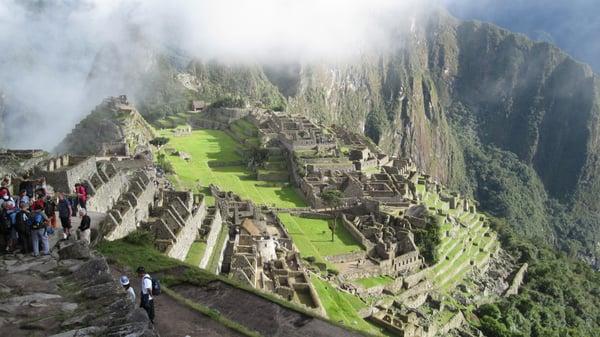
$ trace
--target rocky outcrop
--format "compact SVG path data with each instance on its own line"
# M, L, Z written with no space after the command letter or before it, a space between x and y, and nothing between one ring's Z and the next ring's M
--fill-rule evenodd
M56 151L73 154L88 155L103 155L108 145L112 149L118 144L123 144L124 149L123 154L129 154L133 155L146 149L149 145L149 141L155 137L155 131L140 114L133 105L128 102L125 96L107 98L91 112L88 116L78 123L69 135L57 146Z
M36 258L19 254L0 256L0 330L4 336L48 336L63 337L86 336L137 336L154 337L158 335L150 323L145 312L129 301L118 281L113 278L106 260L92 252L82 243L69 241L65 241L56 246L52 255Z

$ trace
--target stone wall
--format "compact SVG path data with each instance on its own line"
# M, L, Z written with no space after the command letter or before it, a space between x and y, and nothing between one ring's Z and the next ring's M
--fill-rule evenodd
M51 159L41 166L36 167L33 173L33 177L45 177L47 184L53 187L55 192L61 192L70 193L74 188L75 183L82 182L92 176L96 171L96 159L93 157L69 156L63 156Z
M325 259L330 262L333 263L342 263L356 261L367 258L366 257L366 253L365 251L362 251L358 252L343 254L331 256L326 256Z
M341 224L361 246L364 250L370 251L373 247L373 243L372 243L355 227L353 223L348 220L344 214L342 214L342 219Z
M217 242L217 240L223 224L222 216L218 206L214 206L218 208L216 208L213 219L210 225L210 230L207 236L206 243L206 247L204 252L204 256L203 256L199 266L201 268L206 269L209 261Z
M95 174L99 183L94 184L93 181L87 180L86 185L93 187L93 196L89 198L86 206L89 211L104 213L111 209L122 193L124 193L127 187L127 175L123 172L108 168L106 169L99 168L98 173Z
M122 195L112 209L108 211L107 217L100 226L101 232L105 239L110 241L119 239L124 237L137 229L139 222L148 218L150 205L154 202L154 197L157 191L156 186L143 171L139 171L134 174L134 178L130 180L127 192Z
M521 285L528 268L528 263L524 263L520 268L513 279L513 280L510 286L507 290L505 294L506 297L512 295L517 295L518 293L519 288Z
M168 256L183 261L186 257L190 247L197 237L198 230L201 225L206 213L205 200L203 199L194 212L190 213L186 220L183 228L176 235L176 239L172 246L166 253Z

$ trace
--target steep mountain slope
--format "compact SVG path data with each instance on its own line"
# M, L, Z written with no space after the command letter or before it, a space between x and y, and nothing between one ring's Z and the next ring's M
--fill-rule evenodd
M363 131L390 152L411 156L421 168L454 187L469 193L475 193L485 209L508 219L523 233L543 237L549 241L564 244L572 238L586 242L582 252L593 253L595 227L598 221L599 201L592 196L600 192L598 166L599 94L598 79L587 65L578 63L558 49L546 43L537 43L489 24L474 22L460 22L441 11L431 15L417 15L399 29L388 50L364 56L359 62L312 65L303 64L297 75L297 92L290 100L290 110L305 113L324 121L344 124ZM561 212L562 206L573 211L568 214Z

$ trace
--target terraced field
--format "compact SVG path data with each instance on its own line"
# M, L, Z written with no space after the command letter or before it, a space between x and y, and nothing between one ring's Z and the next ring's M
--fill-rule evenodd
M301 196L291 187L286 184L274 184L256 180L255 175L243 166L240 145L229 135L223 131L213 130L195 130L190 135L174 137L169 130L162 130L161 135L171 139L165 148L188 153L192 158L186 161L178 156L167 155L168 161L172 163L176 174L172 178L173 183L180 189L186 189L191 188L196 191L204 191L209 184L214 184L227 191L232 191L240 196L251 200L257 203L284 208L305 207L306 205Z
M438 194L425 192L424 188L420 190L424 195L423 200L428 207L434 207L455 217L461 225L453 229L451 223L445 223L445 216L440 216L443 236L438 252L440 261L428 270L433 281L434 287L443 292L452 290L454 286L462 281L474 266L483 267L498 244L495 235L485 226L480 213L471 213L460 210L449 209L449 204L440 200ZM450 236L446 236L445 232L452 232Z

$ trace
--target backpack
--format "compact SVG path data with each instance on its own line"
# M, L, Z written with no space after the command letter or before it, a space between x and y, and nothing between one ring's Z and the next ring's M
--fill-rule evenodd
M11 220L7 211L3 210L0 214L0 232L8 233L11 231L12 223L11 225Z
M152 296L157 296L161 294L161 287L160 282L158 279L149 277L146 278L150 278L150 279L152 283Z
M32 225L32 229L35 230L40 229L45 227L44 219L41 213L36 213L33 219Z
M56 203L52 200L47 200L45 204L45 208L44 211L47 216L50 217L54 216L56 209Z
M20 211L19 211L16 216L15 227L19 232L26 232L27 230L28 220L29 222L28 212Z

